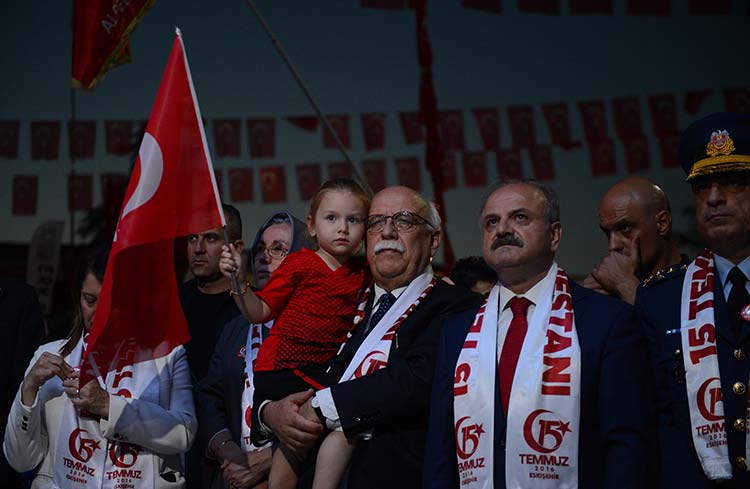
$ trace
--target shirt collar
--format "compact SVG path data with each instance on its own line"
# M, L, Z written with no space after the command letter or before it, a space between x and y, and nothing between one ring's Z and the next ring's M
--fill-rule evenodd
M721 281L722 287L724 290L731 284L728 280L728 275L732 268L735 266L739 267L746 277L750 277L750 257L747 257L738 264L736 265L729 260L719 255L714 253L714 259L716 271Z
M382 288L376 284L374 284L374 298L373 305L378 304L382 296L387 292ZM393 296L398 299L401 294L405 291L408 286L404 286L390 291Z
M538 282L533 286L524 294L517 294L500 284L499 307L499 315L507 306L507 304L510 299L517 296L525 297L535 305L539 303L544 292L548 290L552 290L556 274L552 272L554 267L550 267L545 277Z

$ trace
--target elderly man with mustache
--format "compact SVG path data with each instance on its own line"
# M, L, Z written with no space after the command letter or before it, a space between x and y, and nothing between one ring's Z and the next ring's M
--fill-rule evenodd
M750 488L750 448L748 380L750 376L750 238L750 114L718 113L695 122L683 132L679 149L680 159L695 198L697 229L707 248L685 269L681 269L638 289L635 306L646 328L650 341L652 362L658 387L659 435L661 458L660 488Z
M498 282L482 304L446 321L436 367L422 487L426 489L547 488L649 488L653 412L651 384L648 377L646 342L628 304L574 284L554 260L562 235L557 198L552 190L538 182L512 181L496 185L482 207L480 222L485 262L497 272Z
M440 244L440 219L435 206L415 191L405 187L389 187L374 195L366 222L367 257L374 282L363 294L351 337L331 363L330 373L339 383L330 388L294 394L276 402L256 403L260 417L253 424L252 438L256 444L262 443L272 432L280 442L302 453L319 439L325 429L341 428L348 437L358 439L346 482L349 488L366 489L413 489L421 486L421 471L426 434L429 399L440 327L437 323L444 315L467 309L480 296L435 278L430 263Z

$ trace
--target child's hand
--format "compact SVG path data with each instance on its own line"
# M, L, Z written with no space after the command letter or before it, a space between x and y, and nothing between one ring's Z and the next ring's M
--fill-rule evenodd
M224 245L222 248L222 252L219 265L221 271L224 276L231 279L234 275L238 280L243 281L242 272L242 258L240 254L236 249L232 243L228 246Z

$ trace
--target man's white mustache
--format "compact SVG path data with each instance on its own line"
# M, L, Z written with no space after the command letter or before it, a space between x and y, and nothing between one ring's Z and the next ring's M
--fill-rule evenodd
M405 250L403 244L396 240L381 240L375 244L373 251L376 253L386 250L392 250L403 253Z

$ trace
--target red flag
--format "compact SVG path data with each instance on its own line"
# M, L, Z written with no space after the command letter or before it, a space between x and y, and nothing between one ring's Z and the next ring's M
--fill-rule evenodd
M519 11L554 15L560 15L560 5L559 0L519 0L518 5Z
M627 9L627 15L668 16L671 14L671 0L628 0Z
M676 168L680 167L678 151L680 136L679 131L671 134L667 134L659 136L659 140L662 166L665 168Z
M589 154L591 170L591 175L595 177L602 176L613 175L617 173L617 166L615 156L615 151L613 142L609 139L603 139L603 140L589 143Z
M482 11L493 12L499 14L501 13L501 0L462 0L462 5L464 9L477 10Z
M606 109L603 101L599 100L583 101L579 102L579 108L587 141L590 143L603 141L608 139L608 132L606 118Z
M275 120L272 118L249 118L247 120L250 155L254 158L273 158L275 155Z
M264 203L273 203L284 202L287 200L286 191L286 186L285 167L281 166L269 166L259 168L259 176L261 184L261 195Z
M0 121L0 158L11 159L16 159L18 156L18 148L20 125L19 121Z
M344 147L348 149L350 146L349 115L340 114L338 115L330 115L326 116L332 129L334 130ZM326 148L337 148L336 142L326 127L323 128L323 146Z
M129 37L144 14L152 4L154 0L130 0L126 2L118 2L79 0L74 0L73 9L72 77L74 86L92 90L111 68L130 60Z
M572 140L569 116L567 104L563 103L554 103L542 105L542 111L550 132L552 143L564 149L568 150L581 147L581 143Z
M93 177L89 174L70 174L68 177L68 211L91 210L93 199L92 193L93 185Z
M612 100L615 126L616 133L620 139L625 140L643 134L640 104L638 98L634 97L621 97Z
M692 115L696 115L699 111L701 106L712 92L711 90L699 90L695 91L692 91L685 94L684 104L683 104L685 111Z
M461 110L451 110L447 111L441 111L439 115L440 133L444 150L463 150L465 147L465 141L463 121L463 115Z
M369 151L381 149L385 148L385 113L361 114L361 122L363 134L365 150Z
M486 153L479 151L474 152L463 152L463 168L464 182L466 187L484 187L487 183L487 166Z
M349 163L345 161L339 162L329 162L327 165L328 180L332 179L345 178L351 179L353 174L352 167Z
M12 215L16 216L21 215L35 215L37 211L38 181L38 176L27 176L17 175L13 177L12 198Z
M222 226L224 221L199 110L181 37L177 33L131 177L112 246L89 342L89 358L94 357L100 369L107 371L122 346L137 345L134 361L163 356L190 338L178 294L174 268L174 238ZM93 373L82 368L82 383Z
M317 116L290 116L286 117L286 121L299 128L309 132L313 132L317 131L318 125L319 120Z
M398 185L405 186L417 191L421 191L420 161L418 157L402 157L395 160Z
M519 149L514 148L510 149L503 149L499 150L497 156L498 174L501 179L522 179L523 175L521 155Z
M132 120L115 120L113 121L105 121L105 139L106 151L108 154L122 156L130 154L133 143L133 134L134 124Z
M531 147L536 145L535 127L533 110L533 106L512 106L507 108L508 113L513 144L515 148Z
M96 128L96 121L69 121L68 128L69 152L72 158L89 159L94 157L95 150Z
M612 8L612 0L569 0L570 14L602 14L611 15L613 11Z
M253 172L251 168L231 168L228 170L228 174L230 189L230 195L232 202L244 202L254 200L254 187Z
M241 123L240 119L234 118L227 119L213 119L214 139L217 158L231 157L236 158L240 158L240 139Z
M731 15L732 5L731 0L689 0L689 13L695 15Z
M750 112L750 88L744 87L737 87L735 88L727 88L723 90L724 97L727 111L732 112Z
M490 150L496 150L500 148L500 128L498 108L474 108L472 111L476 120L482 141L485 149Z
M653 95L648 98L653 130L656 135L670 134L675 132L679 132L675 97L670 94L666 95Z
M555 176L555 171L552 150L549 145L542 145L529 148L533 171L535 179L541 181L554 180Z
M403 10L405 5L405 0L360 0L360 5L365 8L381 9L392 10Z
M642 135L631 137L630 139L623 141L625 149L626 166L629 173L647 170L651 167L651 162L648 144L644 136Z
M455 188L457 185L457 165L455 152L451 151L446 151L441 161L442 181L444 189Z
M379 192L381 190L386 187L386 182L385 167L386 163L385 159L371 159L362 161L364 177L373 193Z
M399 117L406 144L414 144L424 142L424 133L421 121L418 112L400 112Z
M296 172L299 194L301 199L306 201L311 199L316 193L320 187L322 180L320 163L310 163L308 164L296 164Z
M39 159L54 160L58 159L60 135L60 122L56 121L31 121L31 159Z

